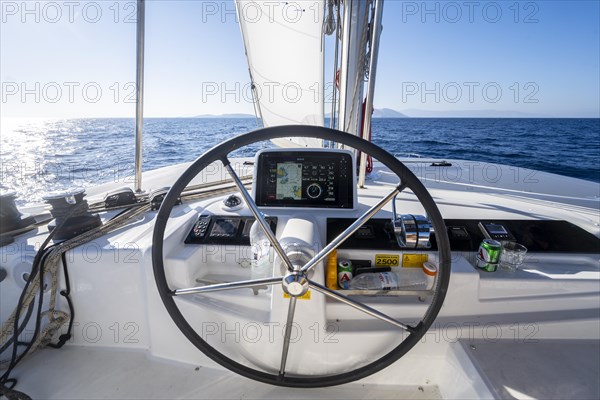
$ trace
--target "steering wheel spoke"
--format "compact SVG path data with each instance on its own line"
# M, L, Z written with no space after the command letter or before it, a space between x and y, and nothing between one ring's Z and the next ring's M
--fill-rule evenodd
M292 330L297 298L292 296L289 302L287 318L285 327L283 348L282 351L282 355L279 372L279 376L284 376L287 361Z
M313 281L309 281L309 286L315 290L327 296L350 306L366 314L395 326L409 332L414 332L415 328L400 322L393 318L351 298L336 291L332 290Z
M273 285L282 282L283 277L269 277L271 278L266 278L242 281L234 282L228 282L196 287L190 288L178 289L171 291L172 296L177 296L195 294L199 294L229 290L244 288L254 288L269 285Z
M323 260L334 250L367 222L371 218L398 194L405 189L407 185L401 184L397 187L386 196L373 206L326 246L316 255L304 265L301 269L302 272L307 272L317 264Z
M275 236L261 211L258 208L252 197L231 165L227 157L223 157L221 160L232 179L240 191L241 194L252 213L256 219L256 223L259 223L276 252L284 263L288 271L292 272L294 268L292 264L281 245Z

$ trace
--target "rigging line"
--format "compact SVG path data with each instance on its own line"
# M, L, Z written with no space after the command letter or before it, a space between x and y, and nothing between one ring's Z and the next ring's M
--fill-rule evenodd
M340 30L340 9L339 4L336 9L337 20L335 34L335 40L334 61L333 65L334 67L333 74L332 97L332 102L330 118L330 128L335 129L336 127L336 109L340 106L336 107L337 101L337 81L337 75L339 60L338 62L339 52ZM330 143L330 147L334 147L334 144Z
M253 105L257 128L260 128L259 117L262 124L264 127L264 120L261 109L260 103L255 93L256 89L256 85L252 73L251 62L249 57L248 50L246 43L246 34L244 30L243 18L242 12L238 4L238 0L235 1L237 14L243 41L244 49L244 53L247 59L248 65L248 71L250 79L251 85L251 90L253 101Z
M29 304L24 320L22 324L20 324L18 335L18 336L21 335L30 319L33 312L34 307L34 303L33 302ZM5 344L0 347L0 354L4 352L13 342L14 337L10 337Z
M24 304L28 305L35 300L38 284L40 287L40 291L43 295L43 279L46 261L49 261L49 273L52 273L53 279L56 279L56 268L58 268L58 259L62 253L95 239L122 226L129 220L150 209L149 205L132 209L129 213L117 216L104 225L53 246L54 248L50 251L43 251L56 231L60 230L64 222L60 224L51 232L50 232L38 251L32 267L32 272L26 286L22 292L16 309L2 326L1 336L5 336L10 328L14 325L13 336L17 330L18 320L21 314L21 309ZM64 322L56 326L56 318L47 325L55 324L55 328L48 330L48 326L43 330L41 335L36 334L29 346L17 359L16 354L16 347L13 347L13 352L8 370L0 377L0 383L5 383L11 380L9 375L15 365L19 363L26 355L30 354L30 350L35 343L34 351L44 345L48 336L61 326ZM57 294L53 284L51 295L51 307L54 307L53 300ZM41 265L41 278L36 281L37 276L33 272L37 272ZM56 310L50 310L43 313L52 312Z
M33 344L35 337L39 331L39 318L41 313L41 309L43 301L43 286L44 272L43 268L47 253L46 248L54 236L65 224L69 218L67 217L51 231L41 245L34 259L32 266L32 270L18 301L16 310L14 311L13 332L13 340L14 342L10 362L8 367L4 374L0 377L0 382L5 382L9 377L13 369L16 365L28 352ZM25 350L17 358L17 346L19 326L19 321L23 306L29 306L29 303L25 305L26 300L35 301L35 286L29 293L28 289L37 276L35 275L39 275L40 295L38 302L38 311L34 337ZM71 214L78 213L83 206L83 202L71 208ZM9 322L12 316L6 321ZM87 209L87 202L85 206Z
M350 5L348 3L352 0L343 0L343 16L340 22L341 37L340 41L342 50L341 51L341 58L339 72L339 82L338 119L338 129L344 131L347 112L346 108L348 97L347 76L349 64L349 57L348 53L349 47L349 42L351 34L351 27L349 15L349 9ZM343 149L344 145L340 143L335 143L338 148ZM342 2L340 2L340 10L342 6Z
M256 88L256 86L253 80L252 75L249 68L249 72L251 80L251 89L253 105L253 108L255 116L256 126L258 130L260 127L259 118L258 114L260 114L260 120L263 121L259 103L257 99Z
M69 313L69 323L68 328L66 334L60 335L59 340L57 344L49 343L48 346L54 348L58 349L64 346L65 343L71 338L71 334L73 326L75 316L75 312L73 303L70 294L71 291L70 280L68 272L66 257L66 251L61 254L65 284L65 289L60 291L60 295L64 297L68 303Z
M12 321L9 325L8 323L11 319L11 317L8 318L3 325L3 331L1 337L2 339L7 336L6 329L13 325L14 327L18 327L18 331L16 335L13 333L7 340L0 350L0 353L4 352L8 347L11 343L15 343L15 339L18 346L19 345L25 345L29 342L22 342L18 341L18 337L23 331L26 327L30 320L33 309L36 302L27 299L27 298L23 301L23 305L28 307L27 313L20 324L19 321L21 316L19 311L19 316ZM33 264L32 268L27 278L26 285L30 282L36 277L37 269ZM45 259L50 252L46 252L44 255L42 260L46 260ZM38 289L34 287L32 290L33 291ZM54 247L54 245L50 247Z
M32 347L41 328L41 317L43 304L44 290L43 279L44 281L44 263L49 252L44 248L50 240L46 240L40 249L43 254L38 260L38 265L34 264L33 268L22 294L17 307L17 316L14 322L14 326L13 347L10 362L5 372L0 378L0 383L3 383L9 380L10 375L15 366L22 360ZM24 298L23 296L27 291L27 286L37 278L39 281L39 297L37 307L34 332L31 341L27 343L25 350L21 354L17 354L18 342L18 331L19 323L18 323ZM51 231L50 238L53 236ZM37 272L34 273L34 268Z
M12 400L31 400L31 397L24 393L13 389L17 383L17 379L9 379L4 383L0 383L0 396ZM10 387L6 385L7 383L11 384Z
M129 219L140 213L140 208L131 210L129 215L120 216L115 217L102 226L91 231L89 231L67 241L61 243L50 253L48 257L51 263L50 266L53 272L52 290L50 299L51 303L49 309L46 313L48 313L53 317L52 313L59 313L55 309L55 299L57 294L56 285L56 281L57 277L56 272L58 268L58 260L65 252L82 244L95 239L111 231L112 230L124 225ZM34 351L48 343L50 338L50 335L63 325L66 321L61 321L61 319L66 320L68 314L60 312L65 315L50 319L49 323L44 330L36 338ZM146 206L141 208L143 212L150 207Z
M26 345L29 343L18 341L18 337L24 330L27 326L31 318L35 303L34 301L26 299L23 303L27 308L26 314L21 323L18 322L21 316L20 311L17 318L13 320L14 326L18 332L11 335L7 340L0 350L0 354L4 352L9 347L11 343L15 343L15 347L19 345ZM35 265L32 264L32 268L27 279L26 286L35 279L37 269ZM11 317L9 317L2 326L2 331L0 335L0 339L6 337L5 328L9 328ZM51 249L57 245L52 245L47 248L42 257L42 262L44 262L49 254ZM33 288L32 291L36 290L38 288Z
M323 29L324 33L329 36L330 35L334 33L334 32L337 28L336 22L333 14L334 0L327 0L327 17L324 18Z
M333 127L334 129L339 128L340 100L338 97L339 87L339 82L336 77L337 77L337 71L341 68L340 64L339 55L339 49L341 41L341 31L342 27L341 10L341 2L338 2L337 11L337 19L338 21L336 33L335 63L334 78L334 92L332 110L335 109L332 113ZM336 146L334 142L331 147L335 148Z
M212 190L219 190L229 188L230 186L222 186L233 182L231 179L225 179L208 183L192 185L185 188L181 195L182 198L192 197L200 193L208 193ZM96 202L92 203L89 210L91 212L102 212L118 210L122 210L114 216L111 220L116 218L125 213L135 208L145 206L149 204L149 199L145 199L133 204L110 207L104 207L104 201ZM244 175L239 178L243 181L253 180L253 175ZM40 225L49 221L45 221L35 224ZM215 189L213 187L221 186Z
M21 311L18 309L24 305L31 307L35 304L36 291L39 285L39 292L38 307L35 319L36 323L34 332L31 341L27 342L18 342L13 346L13 350L8 368L0 379L6 382L12 380L9 376L13 368L27 355L28 355L33 346L35 352L39 345L39 338L42 316L47 312L42 312L43 300L44 292L46 288L44 285L44 276L46 275L45 266L53 251L58 248L58 244L54 244L46 248L41 246L37 253L43 253L40 260L32 265L32 270L22 294L27 292L27 286L33 282L34 284L25 298L21 297L17 306L17 315L14 321L14 326L15 330L12 335L15 335L20 317ZM28 347L16 358L16 351L17 345L24 345ZM29 323L29 319L22 321L21 326L25 326ZM50 304L52 304L52 296L56 294L54 290L50 293L51 299ZM57 231L65 223L57 225ZM18 336L13 336L13 340L17 340ZM52 237L54 231L48 235ZM49 307L53 309L53 304ZM37 282L34 280L38 278ZM11 316L7 321L13 317Z

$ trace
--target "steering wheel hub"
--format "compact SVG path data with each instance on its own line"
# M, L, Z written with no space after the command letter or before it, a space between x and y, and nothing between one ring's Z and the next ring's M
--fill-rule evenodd
M288 294L293 297L300 297L304 295L308 291L309 287L309 282L304 273L293 272L288 274L283 278L282 283L284 292Z

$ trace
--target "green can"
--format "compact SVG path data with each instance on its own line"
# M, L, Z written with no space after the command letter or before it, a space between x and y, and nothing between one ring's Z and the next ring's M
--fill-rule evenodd
M501 243L495 240L489 239L484 239L480 245L478 252L476 264L478 268L482 269L488 272L492 272L496 271L500 259L501 247L502 249Z
M337 269L338 275L338 286L343 289L348 289L351 281L353 277L353 268L351 260L339 260Z

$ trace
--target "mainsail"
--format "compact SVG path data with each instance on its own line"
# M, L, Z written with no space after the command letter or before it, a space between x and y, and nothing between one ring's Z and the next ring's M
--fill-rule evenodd
M324 50L323 34L324 0L318 0L291 2L236 0L236 6L248 62L256 109L264 127L295 124L324 126L323 70ZM272 140L279 147L321 147L321 140L309 138L290 138Z

